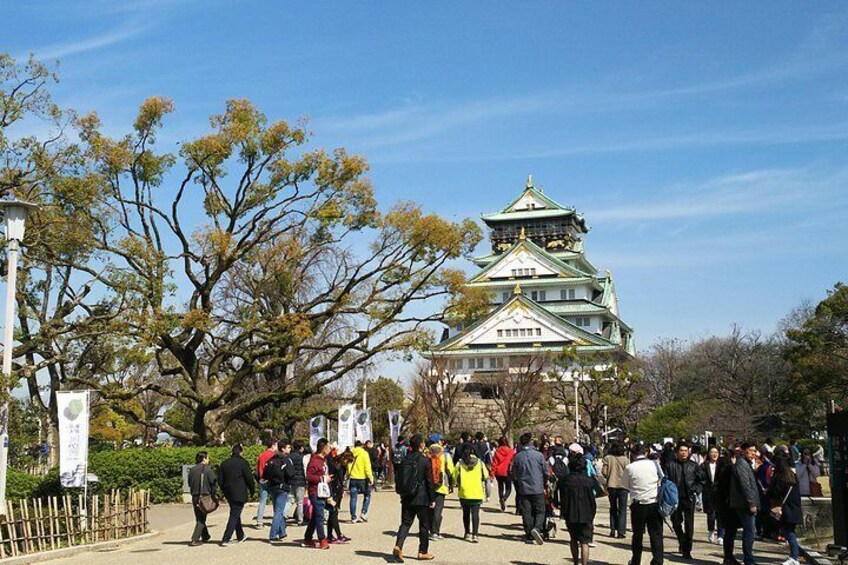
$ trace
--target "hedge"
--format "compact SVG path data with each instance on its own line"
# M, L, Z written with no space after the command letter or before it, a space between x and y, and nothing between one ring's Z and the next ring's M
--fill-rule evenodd
M198 448L194 447L164 448L132 448L119 451L103 451L89 454L89 472L98 477L98 482L89 484L89 493L107 493L114 489L126 490L132 488L150 490L152 503L180 502L182 494L182 465L194 465L196 453L202 450L209 452L211 465L215 466L231 455L231 447ZM62 490L59 482L58 471L54 469L44 477L38 477L10 469L7 489L9 498L43 497L60 494ZM264 447L260 446L250 446L245 448L244 456L252 465Z

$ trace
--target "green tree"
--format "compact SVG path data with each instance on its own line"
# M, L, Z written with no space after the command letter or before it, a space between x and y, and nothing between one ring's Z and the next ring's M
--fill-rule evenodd
M367 405L371 409L372 429L374 440L389 442L388 410L402 410L405 396L404 390L397 381L386 377L381 376L374 379L367 379ZM364 387L365 381L359 381L357 388L357 398L361 398Z
M689 419L689 403L685 401L676 401L658 408L638 423L636 429L638 436L642 441L651 442L660 442L667 437L673 437L675 441L681 438L688 438L692 435L693 429Z

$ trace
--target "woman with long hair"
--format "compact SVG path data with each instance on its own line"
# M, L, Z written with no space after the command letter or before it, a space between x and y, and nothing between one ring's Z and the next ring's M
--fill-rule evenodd
M706 459L702 465L703 474L705 478L702 496L703 506L703 510L707 517L707 522L709 535L708 539L710 543L718 543L718 539L723 539L723 528L720 514L718 510L716 499L717 495L717 480L721 465L719 448L716 446L711 446L708 451Z
M624 447L621 443L615 442L610 445L608 454L603 457L603 476L606 481L610 506L610 537L624 538L626 533L626 526L628 491L624 482L624 471L630 461L624 452Z
M476 455L473 448L470 444L464 444L460 461L454 467L454 481L458 488L458 494L463 513L464 539L473 543L478 543L478 538L480 518L480 510L485 494L484 485L488 477L488 472L485 466Z
M330 482L331 498L327 500L328 515L327 524L327 539L330 544L347 544L351 539L343 535L340 529L339 511L343 497L348 465L353 462L354 457L350 451L346 451L336 457L329 457L327 463L329 474L332 478Z
M501 511L505 511L507 502L512 492L512 481L510 477L510 465L515 455L515 450L510 446L507 438L503 435L498 441L498 446L494 453L492 464L492 472L498 484L498 492Z
M778 449L774 459L774 471L770 488L768 492L768 498L771 509L781 508L778 526L781 533L786 539L789 545L790 555L783 565L799 565L798 557L800 549L795 532L796 525L802 521L801 496L799 479L795 474L788 450Z

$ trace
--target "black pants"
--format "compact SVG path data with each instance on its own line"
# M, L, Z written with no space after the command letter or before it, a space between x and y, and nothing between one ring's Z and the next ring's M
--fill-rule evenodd
M640 565L643 548L643 538L646 527L648 531L652 556L651 565L663 565L663 519L659 512L658 504L639 504L634 502L631 506L631 513L632 537L631 548L632 554L631 565Z
M531 539L531 531L535 529L540 533L544 531L545 521L545 507L544 494L521 495L521 507L522 521L526 538Z
M327 504L326 507L328 516L327 519L327 536L330 540L342 537L339 520L339 507L341 503L341 497L334 500L337 504L331 505Z
M194 530L190 541L195 542L201 541L206 542L211 538L206 523L207 515L200 510L199 503L199 496L194 496L192 505L196 522Z
M694 505L680 504L671 517L672 526L679 544L681 554L686 555L691 553L694 530Z
M505 503L511 495L512 491L512 480L508 477L496 477L497 482L498 486L499 500Z
M464 501L460 501L463 514L463 522L465 535L471 534L477 536L479 532L480 516L480 501L476 501L472 504L468 504Z
M608 496L610 504L610 530L619 535L626 535L627 509L628 490L623 488L608 488Z
M440 534L445 500L445 494L436 493L435 506L430 512L431 534Z
M417 518L419 523L419 553L427 553L429 548L429 536L430 530L429 517L429 506L424 506L412 505L402 500L401 515L401 524L398 531L396 541L396 546L402 549L406 538L412 525L413 521Z
M242 540L245 536L242 524L241 517L245 504L244 502L235 502L229 501L229 516L222 540L225 543L230 541L234 532L238 540Z

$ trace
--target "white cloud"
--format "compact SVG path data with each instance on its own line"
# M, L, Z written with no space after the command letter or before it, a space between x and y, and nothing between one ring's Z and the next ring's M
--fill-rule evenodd
M147 26L136 24L129 24L103 34L81 39L34 48L30 51L40 60L47 61L65 58L82 53L99 49L125 41L140 34L145 30ZM25 59L27 55L18 54L14 57L19 60Z

